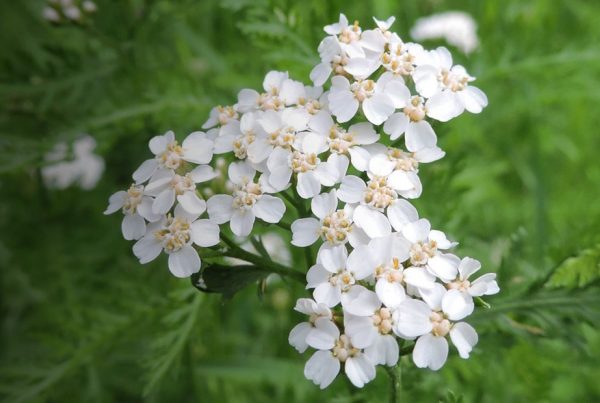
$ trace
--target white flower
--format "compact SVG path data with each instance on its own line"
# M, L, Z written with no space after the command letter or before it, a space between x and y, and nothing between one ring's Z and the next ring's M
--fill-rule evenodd
M175 174L171 169L159 169L154 173L145 189L145 193L155 197L152 207L153 214L166 214L173 206L176 199L188 213L200 215L206 210L206 204L204 200L199 197L196 188L196 184L210 180L215 177L215 173L211 167L207 165L200 165L184 175Z
M315 323L318 319L323 317L328 319L332 319L332 313L325 303L318 303L311 299L307 298L300 298L296 303L295 310L309 316L309 320L306 322L302 322L296 325L290 332L288 340L291 345L300 353L303 353L308 347L307 339L315 328Z
M248 147L255 141L257 137L266 138L267 134L258 122L256 113L248 112L243 115L240 120L232 120L220 128L220 135L215 139L214 154L221 154L231 152L239 159L246 159L248 156Z
M165 169L176 170L182 166L185 161L197 164L206 164L211 161L213 154L213 142L206 133L200 132L196 132L189 134L180 146L176 140L173 131L169 131L163 135L156 136L151 139L148 146L156 158L145 160L140 167L134 172L133 177L137 184L143 183L153 176L158 169Z
M123 235L126 240L136 240L142 237L146 232L146 224L145 220L152 222L158 221L163 216L152 213L152 206L153 200L151 197L144 195L144 186L132 184L127 191L119 191L110 196L109 201L109 205L103 214L111 214L121 209L124 215L121 227Z
M93 1L89 0L85 0L82 4L82 8L85 12L90 13L92 13L97 11L97 7L95 3Z
M425 105L428 116L443 122L447 121L461 114L465 109L472 113L480 113L488 104L487 96L478 88L468 84L476 79L470 76L462 65L452 65L452 56L446 48L441 47L429 52L427 56L415 70L413 76L416 88L420 95L428 99Z
M427 302L413 299L407 299L400 304L394 313L395 327L396 332L402 337L410 339L418 337L413 352L413 361L417 367L438 370L444 365L448 354L448 344L445 337L449 335L462 358L468 358L473 347L478 341L477 333L471 326L464 322L457 322L471 313L473 309L472 304L457 290L445 291L442 285L438 285Z
M381 64L385 69L396 77L407 77L411 76L419 60L425 51L421 45L413 43L405 43L395 34L390 34L385 51L381 56Z
M279 223L285 211L285 205L281 199L267 194L273 192L262 175L258 182L253 181L257 171L246 162L237 162L230 165L228 175L234 187L233 195L214 195L207 202L208 213L211 220L218 224L229 222L232 232L238 236L246 236L250 234L256 217L268 223Z
M396 365L399 357L399 347L395 337L392 333L393 325L393 320L391 310L385 307L380 307L375 310L371 316L358 316L345 312L344 315L344 325L346 334L350 339L354 347L364 349L365 354L373 364L378 365L379 364L391 366Z
M328 150L332 153L340 154L342 156L349 155L353 166L360 171L366 171L370 154L361 146L375 143L379 140L379 136L371 124L367 122L363 122L352 125L346 130L335 123L328 111L322 111L311 118L308 125L311 132L307 136L310 140L306 141L315 141L323 147L322 151ZM320 136L326 141L318 140L314 136Z
M269 111L261 115L257 120L258 124L262 127L262 131L256 133L258 136L248 145L247 149L248 159L254 163L260 163L266 160L271 154L276 147L290 149L297 143L300 133L307 129L308 121L308 116L301 111L291 108L279 112L273 111Z
M305 366L304 373L305 377L323 389L331 384L339 372L342 363L344 363L344 368L347 378L357 387L362 387L376 376L375 366L363 352L352 345L348 336L340 333L336 325L327 318L318 318L315 323L315 330L312 334L319 335L310 346L318 346L319 351L315 352L307 362Z
M43 9L42 13L42 17L46 20L52 22L58 22L62 19L60 15L54 8L47 6Z
M372 269L354 261L350 261L344 244L330 248L321 248L317 260L317 264L311 267L307 274L307 288L314 288L313 296L315 301L324 303L332 308L341 302L344 309L353 314L360 316L369 315L378 307L380 303L375 293L356 283L373 275Z
M328 98L330 110L340 123L346 122L354 117L360 106L367 119L375 125L379 125L385 121L394 111L394 102L388 93L393 93L392 89L385 89L390 79L383 76L379 78L377 82L370 80L360 80L350 83L346 77L340 76L336 76L331 79L332 85ZM394 81L394 86L403 84Z
M492 295L499 292L499 288L496 279L496 273L487 273L472 282L467 279L481 268L481 263L475 259L468 257L464 257L458 266L458 277L454 280L447 283L446 286L449 289L457 290L472 297L476 297L486 295Z
M85 190L93 189L101 177L104 170L105 164L103 158L93 152L96 146L96 142L92 136L85 135L73 142L73 160L67 160L67 144L63 143L59 143L49 152L45 156L45 160L50 163L42 168L42 176L46 185L50 188L64 189L74 184L78 185Z
M411 35L414 39L419 41L431 39L445 39L448 43L457 47L467 55L477 48L479 41L476 32L477 26L472 16L464 12L450 11L429 16L418 19L410 31Z
M410 252L410 263L414 266L426 266L429 271L437 277L444 281L454 280L458 272L457 268L459 259L455 255L441 253L440 250L445 250L451 248L457 244L448 240L443 232L435 230L431 230L431 226L428 220L423 219L418 220L404 225L402 229L402 235L411 243Z
M327 161L322 161L318 156L323 150L324 139L319 136L314 137L305 136L296 142L295 149L288 149L280 147L275 148L268 158L267 165L270 173L268 182L278 191L286 189L290 182L293 173L297 181L296 190L303 199L311 198L319 194L322 186L333 186L345 175L349 161L336 154L330 155Z
M263 84L264 93L260 93L252 89L243 89L238 94L238 102L235 107L237 111L244 113L249 111L260 110L264 111L271 110L281 110L285 108L285 101L280 98L280 91L284 82L288 79L288 73L286 72L270 71L265 77Z
M293 222L291 227L292 233L292 245L303 247L311 245L320 238L325 242L332 246L344 244L349 241L352 243L352 238L356 232L348 206L343 209L337 209L338 201L335 189L327 193L320 194L314 197L311 202L311 209L313 213L318 219L311 217L298 219Z
M168 216L158 222L149 225L146 235L136 242L133 247L133 252L142 264L152 261L163 251L169 255L168 262L169 269L174 276L182 278L187 277L199 271L201 266L200 258L192 243L202 247L210 247L219 243L219 226L209 220L203 219L198 220L197 216L185 212L181 206L176 206L173 216Z
M208 120L202 125L202 129L209 129L218 125L220 126L224 126L232 122L238 121L239 115L237 111L231 106L218 106L211 109Z

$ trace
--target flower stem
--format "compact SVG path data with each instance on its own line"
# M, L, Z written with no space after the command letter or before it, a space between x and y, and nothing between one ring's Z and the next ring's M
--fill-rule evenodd
M400 362L395 366L391 367L385 366L384 367L390 378L390 390L389 403L400 403L401 377L401 367Z
M302 273L268 259L262 257L246 251L238 246L233 241L223 234L221 234L222 241L227 245L228 249L223 252L223 256L226 256L240 259L252 263L260 270L291 278L304 284L305 282L305 275Z

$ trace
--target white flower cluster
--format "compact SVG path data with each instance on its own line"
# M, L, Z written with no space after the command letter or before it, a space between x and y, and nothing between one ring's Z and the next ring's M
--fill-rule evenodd
M240 90L236 105L213 108L201 131L190 134L180 145L172 132L152 138L149 145L154 157L144 162L133 175L134 182L129 189L112 195L106 213L124 212L122 228L125 239L137 240L132 250L143 264L166 252L170 270L175 276L186 277L200 270L201 262L195 246L210 247L220 242L220 225L228 224L232 232L241 238L251 234L256 218L268 224L279 224L286 212L285 199L297 212L298 217L291 225L292 245L305 248L320 242L317 258L305 277L313 298L298 299L295 309L309 318L292 329L288 340L301 353L310 347L317 350L305 365L305 376L324 389L334 380L342 366L350 381L359 388L375 377L375 365L396 365L400 354L398 339L415 340L413 360L418 367L441 368L448 355L447 335L465 359L478 340L474 329L462 320L474 310L474 298L499 292L494 274L487 274L471 282L468 278L481 267L475 259L461 259L448 251L456 245L419 215L408 200L419 197L423 189L418 174L420 164L434 162L444 156L430 121L448 121L466 111L478 114L487 104L485 93L470 84L474 80L461 65L453 65L451 54L443 47L429 51L414 43L405 43L389 29L395 18L376 22L378 28L363 31L357 23L350 25L343 14L338 23L324 27L328 35L319 46L321 62L311 71L312 87L291 79L286 72L271 71L265 77L262 91ZM213 155L224 155L228 160L229 191L203 200L195 185L215 178Z
M440 13L418 19L410 32L412 38L419 41L434 39L444 39L450 44L456 47L466 54L473 52L478 47L479 43L477 35L477 24L471 15L467 13L458 11L450 11L448 12Z
M82 1L78 0L47 0L47 4L42 11L42 17L46 20L55 23L61 23L70 21L77 22L82 22L87 16L96 12L97 8L96 4L90 0L86 0Z
M46 164L41 170L42 177L46 186L53 189L65 189L74 184L78 185L85 190L89 190L94 188L101 177L105 167L104 159L93 152L96 147L96 142L94 138L89 135L84 135L73 142L72 149L73 158L69 158L69 148L67 144L63 142L56 144L54 148L44 156Z

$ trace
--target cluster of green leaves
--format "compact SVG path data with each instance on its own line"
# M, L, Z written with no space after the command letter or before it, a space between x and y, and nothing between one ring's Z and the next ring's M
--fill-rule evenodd
M437 373L415 369L404 357L401 398L413 401L511 402L518 401L563 402L600 400L600 353L599 308L600 205L597 201L600 178L597 100L600 89L600 52L595 44L600 40L600 4L583 0L481 1L475 0L403 2L380 0L370 2L262 0L195 1L191 0L97 0L98 10L89 23L55 26L41 19L42 0L0 3L0 260L0 400L11 402L42 401L197 401L217 402L296 401L364 402L385 400L389 384L383 370L374 382L358 392L342 378L322 392L301 377L304 360L287 343L287 332L302 318L291 310L296 298L307 295L302 286L271 278L262 284L260 300L251 286L225 302L217 295L197 292L189 283L169 276L164 257L142 268L119 232L120 216L102 217L108 195L129 185L131 172L148 156L147 140L171 128L181 137L200 127L212 105L232 103L239 88L260 86L264 74L271 69L288 70L294 78L307 81L324 25L336 21L340 11L370 27L370 17L397 16L394 28L405 39L417 17L452 9L466 10L478 20L481 48L468 58L453 49L456 60L466 66L489 97L491 105L480 115L466 115L436 128L445 159L420 169L425 193L415 204L423 216L461 242L457 253L482 259L484 270L498 272L502 294L488 299L493 308L477 312L471 321L481 333L479 345L467 362L453 354L446 366ZM47 189L39 177L44 155L58 141L71 141L83 132L93 134L107 167L101 182L91 192L73 188L61 191ZM304 271L302 251L293 247L293 261ZM430 48L444 42L427 42Z

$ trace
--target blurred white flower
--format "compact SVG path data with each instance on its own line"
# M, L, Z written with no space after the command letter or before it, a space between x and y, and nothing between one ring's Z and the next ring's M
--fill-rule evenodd
M49 188L64 189L74 184L85 190L89 190L94 188L99 180L104 170L105 164L103 158L93 152L96 146L96 141L90 135L86 135L76 140L73 144L73 159L68 161L68 146L64 143L59 143L51 151L46 154L45 160L50 163L42 168L42 175L44 182Z
M416 21L410 32L412 38L419 41L433 39L444 39L450 44L457 47L463 52L468 54L475 50L478 46L479 42L476 31L478 26L472 16L467 13L458 11L450 11L421 18Z

